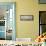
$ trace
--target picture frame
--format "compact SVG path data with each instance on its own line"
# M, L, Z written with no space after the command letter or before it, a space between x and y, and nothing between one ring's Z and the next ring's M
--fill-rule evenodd
M39 0L39 2L38 0L39 4L46 4L46 0Z
M20 20L23 21L32 21L34 19L33 15L20 15Z

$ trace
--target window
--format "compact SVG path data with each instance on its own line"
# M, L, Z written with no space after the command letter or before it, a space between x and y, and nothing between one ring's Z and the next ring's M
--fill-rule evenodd
M6 2L2 2L4 3L0 3L0 40L15 40L15 3L12 3L8 2L10 3Z
M39 29L39 35L45 32L46 32L46 11L40 11L39 14L39 25L40 29L39 27L40 31Z

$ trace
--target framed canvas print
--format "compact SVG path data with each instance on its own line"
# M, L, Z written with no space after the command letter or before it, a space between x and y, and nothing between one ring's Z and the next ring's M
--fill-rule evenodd
M39 0L39 3L42 4L46 4L46 0Z

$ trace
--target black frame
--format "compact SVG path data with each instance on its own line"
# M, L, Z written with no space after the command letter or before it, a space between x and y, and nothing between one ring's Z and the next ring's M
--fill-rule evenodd
M0 21L0 26L5 26L5 21Z
M39 11L39 37L40 35L40 25L46 25L46 24L40 24L40 13L45 12L46 12L46 11Z
M39 12L39 37L40 35L40 10Z
M39 2L41 1L39 0L38 1L38 3L41 4L46 4L46 3Z

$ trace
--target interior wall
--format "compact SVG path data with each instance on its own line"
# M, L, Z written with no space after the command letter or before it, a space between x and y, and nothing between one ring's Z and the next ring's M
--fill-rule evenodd
M39 10L38 1L36 0L19 0L15 3L17 4L18 2L17 9L18 9L17 12L18 13L17 16L17 38L34 38L32 39L36 38L39 34L39 15L38 17L39 13L38 14ZM20 15L33 15L34 16L34 20L32 21L20 21Z
M1 0L0 2L16 2L16 37L19 38L36 38L38 36L39 32L39 11L46 10L46 4L40 4L39 5L38 0L2 0L4 1ZM33 15L34 16L34 20L32 21L20 21L20 15Z

